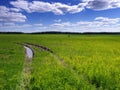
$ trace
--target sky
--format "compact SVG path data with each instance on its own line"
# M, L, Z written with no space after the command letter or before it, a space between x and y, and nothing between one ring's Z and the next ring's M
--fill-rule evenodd
M0 0L0 32L37 32L52 31L71 32L120 32L120 0Z

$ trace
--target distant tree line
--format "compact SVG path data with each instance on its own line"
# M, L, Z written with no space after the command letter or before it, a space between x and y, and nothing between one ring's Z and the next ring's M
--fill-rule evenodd
M0 34L120 34L120 32L81 32L83 33L79 32L63 32L51 31L47 31L45 32L34 32L30 33L16 32L0 32Z
M0 32L0 34L23 34L23 32Z

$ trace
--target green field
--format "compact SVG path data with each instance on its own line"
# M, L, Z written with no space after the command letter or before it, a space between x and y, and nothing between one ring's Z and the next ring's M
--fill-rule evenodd
M0 37L0 90L120 90L120 35L76 35L60 34L54 35L56 34L50 34L52 35L46 34L35 35L19 34L13 35L1 34ZM27 42L31 43L45 46L49 48L54 51L54 54L42 50L33 46L32 49L34 50L35 54L31 65L30 66L32 70L32 73L27 76L23 76L23 72L25 61L25 51L23 47L23 46L16 44L16 42L20 43ZM25 82L23 78L27 77L28 80L27 87L24 86Z

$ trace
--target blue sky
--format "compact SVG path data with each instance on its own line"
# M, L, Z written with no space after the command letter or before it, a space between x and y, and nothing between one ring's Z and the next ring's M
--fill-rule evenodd
M120 32L120 0L0 0L0 31L6 31L27 32L34 32L53 31L72 32Z

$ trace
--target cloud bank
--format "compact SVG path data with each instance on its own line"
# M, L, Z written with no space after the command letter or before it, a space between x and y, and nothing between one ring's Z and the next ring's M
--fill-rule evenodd
M101 17L97 17L92 21L86 21L70 22L62 22L64 21L58 22L54 22L54 23L47 26L44 25L40 23L36 24L32 24L16 25L11 23L7 23L3 26L1 27L4 31L9 29L10 30L21 31L26 32L30 31L31 32L49 31L61 31L65 32L63 31L68 32L66 31L71 32L119 32L120 28L120 18L115 18Z
M98 31L107 30L109 31L114 30L115 27L117 32L118 31L120 30L120 18L115 18L101 17L97 17L92 21L88 21L70 22L64 22L63 20L57 19L59 20L54 20L54 23L49 25L50 26L44 26L44 25L40 23L41 24L36 24L32 25L28 24L19 25L15 23L25 23L27 19L27 18L23 13L23 12L28 13L32 13L36 12L39 13L43 13L50 12L56 15L65 15L66 13L73 14L82 12L84 10L88 9L98 11L111 9L120 8L120 0L82 0L81 3L79 3L75 5L70 5L58 2L51 2L53 3L48 2L44 2L44 0L39 1L33 0L34 1L22 0L19 0L15 1L10 1L10 5L14 6L11 8L9 8L5 6L0 6L0 24L1 30L5 30L12 29L18 30L30 28L36 31L39 30L58 30L62 31L63 30L68 31L66 30L71 31L75 30L78 32L86 31L87 30L91 31L95 30ZM33 28L33 27L37 27L38 28Z
M51 3L42 1L35 1L29 2L25 0L19 0L17 1L11 1L10 4L14 6L16 8L27 11L28 13L37 12L42 13L47 12L51 12L57 15L62 15L66 13L75 14L73 13L78 13L82 11L86 8L99 11L102 10L104 10L116 8L120 8L120 0L82 0L82 2L76 5L69 5L58 2Z
M19 9L15 8L8 8L4 6L0 6L0 22L8 23L9 22L25 22L26 20L26 16L19 12Z
M85 3L81 3L77 5L72 5L72 6L65 4L57 2L56 3L52 3L40 1L34 1L30 2L23 0L19 0L17 1L11 1L10 4L19 9L21 9L27 11L28 13L37 12L43 13L44 12L51 12L57 15L61 15L65 13L71 13L72 14L80 12L84 9Z
M94 10L105 10L109 9L120 8L120 0L83 0L84 3L88 3L86 4L86 8Z

